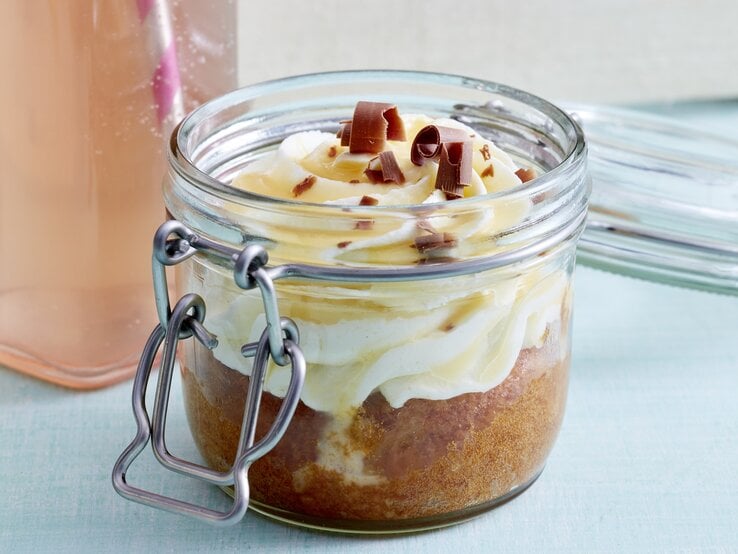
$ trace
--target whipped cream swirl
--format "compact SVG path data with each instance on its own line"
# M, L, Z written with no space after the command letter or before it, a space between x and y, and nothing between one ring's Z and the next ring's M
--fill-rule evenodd
M301 332L301 345L309 366L301 399L312 409L335 413L354 411L374 390L382 393L392 407L400 407L411 398L444 399L468 392L486 392L508 377L522 349L541 347L549 327L559 320L570 283L566 271L539 264L533 269L494 275L464 275L429 281L365 284L333 284L283 281L278 285L281 313L295 320ZM253 162L235 179L233 185L261 195L360 208L368 196L378 206L430 205L446 201L443 191L435 189L436 164L413 165L410 156L412 137L429 124L465 130L473 144L472 179L463 196L478 196L522 185L511 157L464 124L448 119L434 119L421 115L403 115L407 142L387 141L405 178L405 183L374 184L365 172L375 154L351 154L335 135L319 132L298 133L285 139L277 150ZM220 338L213 355L225 365L249 375L251 362L239 354L243 343L257 340L265 324L259 292L237 290L225 272L212 266L184 285L205 297L208 306L207 327ZM349 259L370 264L382 258L411 264L423 254L410 247L420 231L417 216L408 215L391 226L341 227L334 232L310 233L309 241L329 264ZM463 258L465 238L492 235L523 220L531 207L530 199L504 204L505 210L476 210L471 217L430 217L433 232L452 234L457 239L450 254ZM293 241L299 232L284 215L272 214L267 218L247 222L255 231L279 243ZM272 365L265 386L273 395L284 396L289 378L289 369Z

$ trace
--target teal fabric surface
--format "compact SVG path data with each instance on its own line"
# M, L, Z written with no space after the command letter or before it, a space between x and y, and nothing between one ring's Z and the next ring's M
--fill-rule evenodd
M550 552L738 551L738 298L674 288L579 267L576 282L573 360L569 401L564 426L543 475L531 489L509 503L470 522L454 527L420 534L386 538L345 537L315 533L275 523L249 513L241 524L224 530L124 501L111 489L111 465L136 431L130 408L130 383L91 393L71 392L0 368L0 552L195 552L202 551L347 552ZM130 482L221 508L229 501L221 491L163 472L147 450L129 474ZM738 129L738 103L658 109L726 130ZM182 414L181 399L175 382L168 440L174 454L196 457Z

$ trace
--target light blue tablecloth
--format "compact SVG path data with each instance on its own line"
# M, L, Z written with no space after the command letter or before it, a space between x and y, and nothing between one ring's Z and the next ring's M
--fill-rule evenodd
M344 552L473 552L738 550L738 298L684 290L580 268L576 278L573 366L568 409L562 432L542 477L528 492L502 507L466 524L428 533L392 538L360 538L324 535L277 524L249 513L236 528L219 529L124 501L115 494L109 482L112 465L135 431L129 403L130 383L91 393L69 392L0 368L0 552L170 552L209 551ZM130 481L222 507L227 502L222 492L164 473L149 457L131 471ZM738 130L738 102L661 109L728 132ZM169 441L175 454L194 455L181 412L181 398L174 393Z

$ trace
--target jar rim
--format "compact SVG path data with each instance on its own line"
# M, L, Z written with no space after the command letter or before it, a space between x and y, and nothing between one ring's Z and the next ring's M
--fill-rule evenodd
M322 82L349 83L353 81L377 79L422 83L436 83L489 93L523 103L558 121L573 138L571 145L558 164L530 181L514 188L465 198L441 201L431 204L437 208L465 209L489 200L515 200L522 197L529 197L544 191L564 173L586 156L585 136L579 124L565 110L538 96L504 84L448 73L400 70L343 70L295 75L253 84L237 89L210 100L189 113L175 128L171 135L167 154L170 167L178 174L203 192L226 198L230 201L275 206L286 208L295 207L324 210L327 214L339 212L347 207L343 204L325 204L263 195L239 188L217 179L198 167L187 150L186 145L190 136L201 122L213 115L243 102L285 90ZM366 211L377 213L400 210L427 209L430 204L417 204L401 205L388 205L366 206Z
M226 94L207 103L191 113L171 136L170 175L164 186L165 201L173 216L214 241L237 247L254 240L270 247L270 258L279 263L279 272L314 279L346 281L351 280L431 278L449 274L472 273L531 259L563 243L576 240L584 227L590 188L584 134L574 119L550 102L508 86L455 75L411 71L357 70L300 75L253 85ZM504 191L430 204L361 206L313 203L257 194L227 184L244 167L294 133L310 130L334 131L359 100L390 101L409 112L452 118L468 125L522 162L543 170L538 178ZM489 225L468 228L453 256L409 255L403 237L392 243L392 250L368 260L362 252L375 246L374 242L346 241L345 231L356 230L358 220L370 219L373 229L404 227L408 232L415 219L444 223L452 218L459 222L487 221ZM510 206L512 215L524 207L524 217L495 217L495 213L504 213ZM322 241L304 240L312 231L320 234ZM284 228L287 234L277 241L272 233ZM297 224L301 233L292 232Z

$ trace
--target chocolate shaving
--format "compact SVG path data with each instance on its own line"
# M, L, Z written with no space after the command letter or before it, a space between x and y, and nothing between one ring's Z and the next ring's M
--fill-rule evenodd
M459 129L433 125L428 125L419 131L414 140L411 149L411 160L413 164L421 166L428 160L436 159L440 156L442 145L448 143L459 143L468 142L469 139L464 131Z
M358 220L355 225L353 229L360 230L368 230L372 229L374 225L374 221L370 219L366 219L362 220Z
M532 168L521 168L514 172L521 180L524 183L534 179L537 175L535 170Z
M358 179L352 179L348 182L351 184L359 184L361 181Z
M457 245L457 240L455 236L450 233L443 232L445 233L437 233L416 237L413 245L419 252L423 253L435 250L451 248Z
M345 248L349 245L350 245L352 241L342 241L337 244L337 247L341 249Z
M377 157L371 159L365 171L364 172L370 181L375 184L382 183L392 183L403 184L405 181L405 177L398 164L393 151L385 151L380 153Z
M480 174L481 175L479 176L483 178L488 176L493 178L494 174L494 168L493 164L489 164Z
M411 149L411 161L416 165L422 165L428 160L438 158L439 165L436 180L435 188L443 191L449 200L463 197L463 188L471 184L472 174L472 143L464 130L433 125L429 125L420 130L414 140Z
M350 137L352 124L351 120L343 120L339 122L342 125L336 135L336 137L341 139L340 146L349 146Z
M472 171L472 142L466 142L456 142L446 143L441 146L441 155L439 161L438 172L436 178L435 188L443 191L449 200L463 197L463 189L471 183Z
M359 205L362 206L373 206L378 205L379 201L375 198L367 195L364 195L360 200Z
M488 161L491 157L491 155L488 144L486 144L479 150L484 160L484 161Z
M356 105L351 122L343 122L343 128L339 131L342 145L349 145L349 153L378 153L383 152L386 140L406 141L404 125L395 105L383 103L360 101Z
M434 256L432 257L427 257L419 259L415 263L420 266L425 265L432 265L457 262L460 260L454 257L448 256Z
M341 146L348 146L351 140L351 122L349 121L344 123L342 129L338 132L338 136L341 140Z
M292 192L293 196L297 197L301 195L312 187L315 183L317 179L314 175L310 175L304 179L299 183L293 187Z

